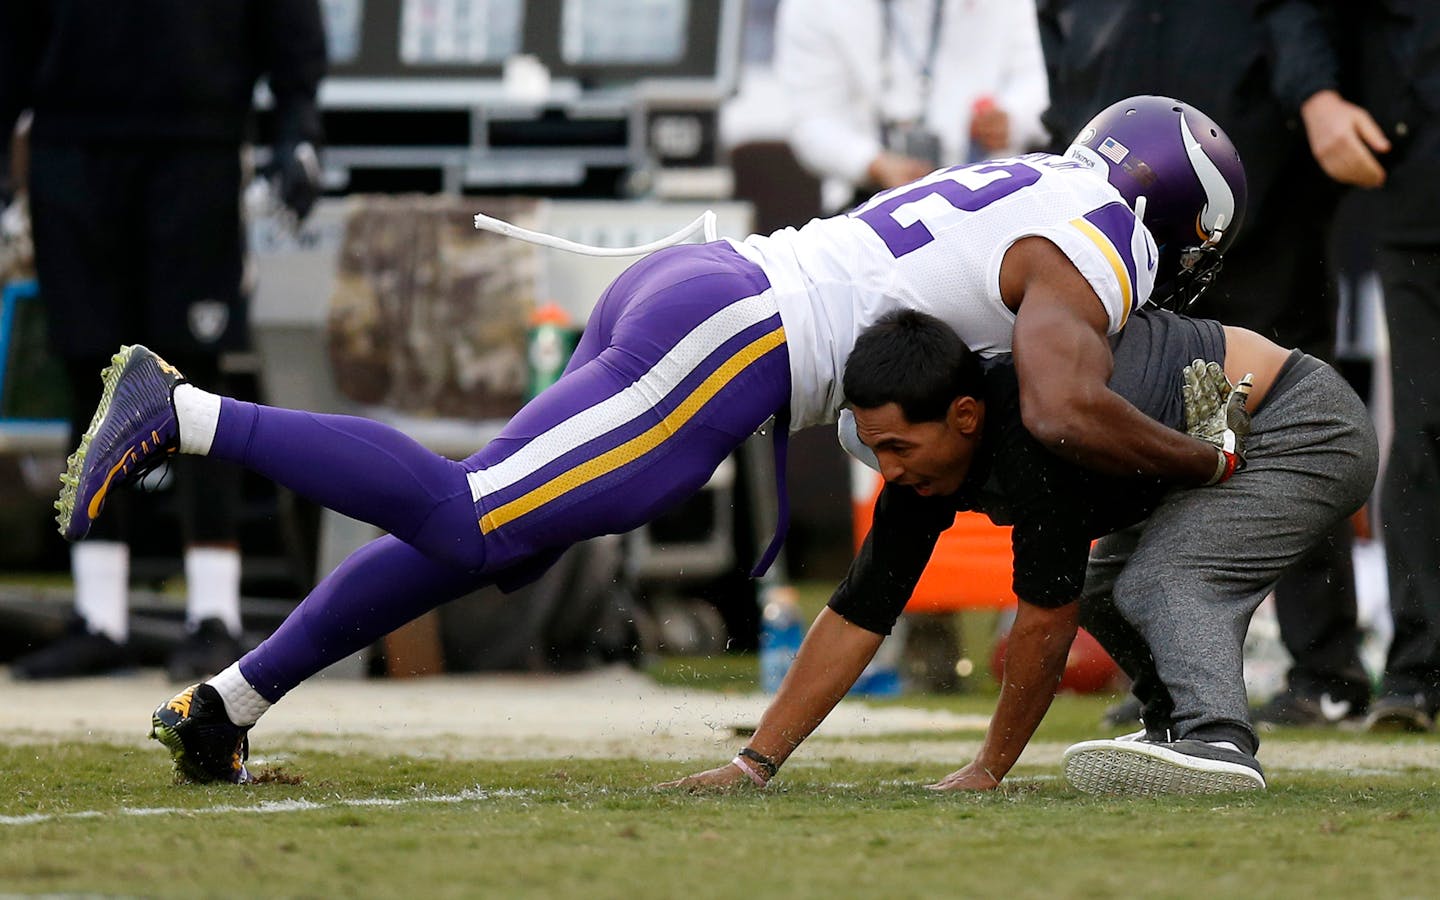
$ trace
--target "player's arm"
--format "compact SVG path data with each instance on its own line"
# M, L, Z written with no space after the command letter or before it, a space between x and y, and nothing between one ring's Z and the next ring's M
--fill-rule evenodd
M1092 501L1082 484L1083 473L1044 450L1014 419L1014 410L992 405L993 413L987 428L997 428L996 465L993 475L1014 516L1011 532L1014 594L1019 598L1015 620L1009 633L1000 697L976 760L929 787L936 790L989 790L1008 774L1046 713L1059 684L1079 622L1078 598L1083 588L1091 543L1087 512Z
M299 222L304 220L320 197L322 189L322 174L319 155L323 141L323 130L316 92L327 68L325 34L319 4L311 0L290 0L267 5L260 27L261 57L258 61L264 70L275 106L271 169L279 198Z
M1007 251L1001 269L1001 290L1007 304L1016 311L1013 345L1023 424L1047 449L1081 465L1112 474L1150 476L1191 484L1212 482L1225 463L1214 446L1171 429L1150 418L1107 387L1114 362L1107 337L1107 313L1091 285L1055 245L1040 237L1020 239Z
M810 628L794 661L746 749L763 757L763 762L739 756L736 761L660 785L694 791L719 790L764 783L819 725L853 685L892 628L924 570L940 533L953 522L955 511L941 498L921 498L908 488L886 486L877 501L872 529L845 579Z
M997 786L1013 766L1049 708L1065 668L1068 652L1078 627L1079 604L1072 602L1056 608L1047 608L1020 600L1018 604L1016 618L1009 635L1001 693L984 740L975 760L929 787L935 790L989 790Z
M662 788L678 788L693 791L722 790L753 785L763 787L790 755L807 738L851 688L886 637L851 623L828 607L818 615L775 696L745 749L759 757L737 756L731 763L658 785Z

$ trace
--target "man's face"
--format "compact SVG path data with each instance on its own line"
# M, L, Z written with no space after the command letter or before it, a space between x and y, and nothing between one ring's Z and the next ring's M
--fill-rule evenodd
M884 478L888 484L909 486L922 496L947 495L956 492L968 473L983 426L984 406L971 397L962 397L951 403L944 420L914 423L908 420L898 404L892 402L873 409L853 408L858 437L876 454Z

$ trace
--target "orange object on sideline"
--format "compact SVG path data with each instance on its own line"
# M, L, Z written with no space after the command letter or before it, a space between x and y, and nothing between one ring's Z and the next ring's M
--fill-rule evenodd
M1012 589L1013 556L1010 527L993 525L984 514L970 512L957 513L955 524L941 535L931 559L906 608L907 613L947 613L970 609L1012 608L1017 601ZM878 473L852 460L852 516L855 546L858 551L871 527L874 505L884 482Z
M574 327L573 319L567 311L552 301L545 304L533 310L529 318L530 326L547 325L554 325L566 327Z

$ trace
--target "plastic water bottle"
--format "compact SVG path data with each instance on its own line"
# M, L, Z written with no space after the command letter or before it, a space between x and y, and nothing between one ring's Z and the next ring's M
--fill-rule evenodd
M527 338L527 383L524 397L528 402L559 379L577 346L581 333L566 312L556 304L549 303L532 312Z
M760 642L760 682L762 690L768 693L775 693L796 656L804 637L805 630L793 587L774 585L763 589Z
M902 695L904 685L900 670L903 647L905 642L906 619L902 616L850 690L850 696L894 697Z

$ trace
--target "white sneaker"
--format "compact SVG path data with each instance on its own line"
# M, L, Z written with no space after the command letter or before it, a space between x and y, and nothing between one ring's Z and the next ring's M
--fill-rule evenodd
M1085 793L1142 796L1181 794L1201 794L1264 790L1266 782L1258 761L1244 752L1194 740L1159 743L1128 735L1123 738L1081 742L1067 749L1063 756L1064 776L1072 786Z

